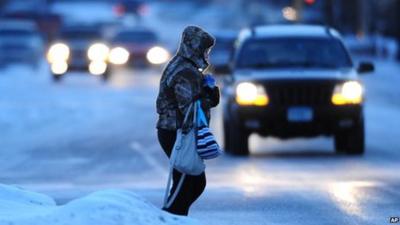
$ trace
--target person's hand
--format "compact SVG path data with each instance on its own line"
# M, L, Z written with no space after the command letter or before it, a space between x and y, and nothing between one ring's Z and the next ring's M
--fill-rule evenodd
M204 75L203 81L205 86L207 86L211 88L214 88L216 85L216 81L214 77L210 74L205 74L207 75Z

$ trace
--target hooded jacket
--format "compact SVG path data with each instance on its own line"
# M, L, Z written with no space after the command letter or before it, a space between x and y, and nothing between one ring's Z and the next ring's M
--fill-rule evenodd
M215 39L209 34L200 28L195 26L188 26L183 30L180 46L175 56L170 61L164 70L160 82L160 86L156 104L157 110L159 117L157 124L157 129L176 130L182 127L184 134L193 127L192 119L188 119L188 123L183 124L183 118L187 111L191 103L195 100L200 99L202 103L202 109L206 114L208 121L210 118L210 108L219 104L219 91L218 87L210 88L203 85L203 76L202 72L209 66L206 58L205 60L205 53L215 44ZM189 118L193 118L191 114Z

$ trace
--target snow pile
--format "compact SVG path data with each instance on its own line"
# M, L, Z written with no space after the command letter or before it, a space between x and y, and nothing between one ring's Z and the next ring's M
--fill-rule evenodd
M40 194L31 192L15 187L0 185L0 225L12 224L15 225L56 225L60 224L71 225L86 225L90 224L103 225L156 225L160 224L165 225L198 225L199 223L191 219L184 217L174 216L158 209L131 192L119 190L108 190L96 192L82 198L72 201L65 205L57 206L54 200L47 196Z

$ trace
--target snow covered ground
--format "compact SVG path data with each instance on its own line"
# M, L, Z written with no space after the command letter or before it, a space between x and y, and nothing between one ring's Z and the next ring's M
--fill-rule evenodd
M198 225L199 223L192 219L185 217L174 216L155 207L147 201L131 192L120 190L105 190L96 192L79 199L74 200L65 205L57 206L55 201L51 197L12 186L0 185L0 225L7 225L11 224L16 225L65 225L69 224L80 225L94 224L99 225L129 225L133 224L138 225Z

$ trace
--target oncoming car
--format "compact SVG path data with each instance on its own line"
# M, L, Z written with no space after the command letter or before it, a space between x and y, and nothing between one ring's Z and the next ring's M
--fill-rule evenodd
M54 80L58 81L70 71L86 71L93 75L100 76L106 81L109 77L110 72L109 67L109 56L111 51L109 46L105 42L101 30L96 26L70 26L62 29L56 42L51 45L47 53L47 57Z
M216 41L215 45L210 53L210 63L213 71L217 74L224 74L228 72L229 72L229 63L230 57L231 57L234 50L234 44L237 36L237 32L229 31L221 31L213 33L213 35L217 41Z
M43 58L44 44L41 36L35 23L31 21L23 20L2 20L0 23L0 66L5 66L16 63L21 63L29 65L34 69L38 68L40 63Z
M113 37L111 42L114 46L118 46L123 48L127 50L130 55L128 63L131 65L140 66L158 65L163 64L168 61L170 57L170 53L164 47L160 46L158 38L155 32L146 28L138 27L136 28L125 28L121 30Z
M364 115L363 111L364 95L364 88L359 78L359 74L373 71L373 64L365 62L355 68L338 32L333 29L320 26L294 25L277 25L275 26L262 26L242 31L238 38L235 55L233 58L232 75L224 91L226 98L224 102L224 122L225 144L226 151L233 154L242 155L249 154L248 138L251 133L257 133L263 136L271 136L280 138L311 137L322 135L334 137L335 148L337 152L345 152L351 154L364 154Z

